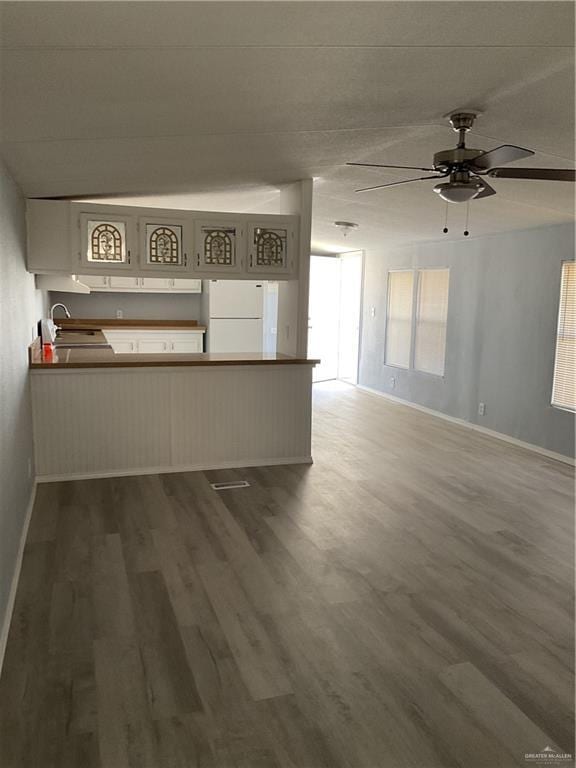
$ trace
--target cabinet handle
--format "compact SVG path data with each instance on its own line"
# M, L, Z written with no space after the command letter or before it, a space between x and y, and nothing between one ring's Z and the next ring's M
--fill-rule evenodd
M197 253L197 265L199 268L200 264L200 255L201 254Z
M250 267L254 266L253 265L253 256L251 253L250 258Z
M184 266L187 266L187 253L184 253Z
M127 252L127 263L130 264L131 262L131 252L129 249Z

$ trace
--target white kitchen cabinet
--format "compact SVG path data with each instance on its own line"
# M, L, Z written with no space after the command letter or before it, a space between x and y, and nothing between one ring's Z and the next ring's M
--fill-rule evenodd
M194 268L201 272L237 274L245 269L245 252L246 246L244 232L244 227L239 221L211 219L212 220L198 220L195 224L195 250L196 254Z
M137 262L136 219L134 214L114 211L113 207L103 207L99 210L89 211L75 206L71 208L73 249L83 269L102 273L103 270L124 271L131 271Z
M180 271L188 269L188 254L192 253L193 243L193 228L188 217L167 217L159 215L148 215L138 217L138 222L140 249L140 267L149 271L176 270Z
M274 221L273 223L251 224L248 230L248 272L264 275L282 275L293 273L296 268L296 261L295 257L297 244L295 230L291 222Z
M108 290L110 287L110 276L96 275L92 274L90 275L84 275L80 276L80 281L86 285L92 290Z
M108 278L108 287L115 290L121 291L139 289L141 279L137 277L113 275Z
M180 354L199 353L203 351L203 342L204 330L182 329L124 329L106 328L103 333L112 347L115 353L161 354L165 353Z
M201 353L203 350L203 338L201 333L194 334L188 334L186 337L180 338L173 337L171 344L171 352L180 354Z
M114 352L120 354L126 354L135 353L137 350L137 344L135 341L127 340L115 339L111 344Z
M140 279L139 287L144 288L143 279L175 280L172 284L163 283L162 291L187 289L176 281L199 277L205 279L241 278L258 279L291 279L297 272L299 247L298 216L265 214L238 214L145 208L141 207L55 200L28 200L27 205L27 267L29 271L41 274L55 273L112 276L130 276ZM120 290L99 284L94 290Z
M122 276L117 275L107 276L90 274L80 276L80 280L94 291L105 292L148 293L189 293L193 294L202 292L202 283L201 279L183 278L162 278Z
M200 279L180 278L175 278L171 280L172 285L171 290L175 292L198 293L202 293L202 282Z
M139 338L137 342L138 348L138 353L164 353L170 351L170 343L169 339L153 339Z
M153 278L145 277L141 279L140 285L138 290L142 292L159 292L161 293L170 291L172 280L169 278Z

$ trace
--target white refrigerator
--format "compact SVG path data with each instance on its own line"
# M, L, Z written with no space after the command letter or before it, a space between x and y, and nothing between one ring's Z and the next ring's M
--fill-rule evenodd
M264 283L260 281L226 280L208 280L206 286L205 297L208 303L207 351L211 353L262 353L264 344Z

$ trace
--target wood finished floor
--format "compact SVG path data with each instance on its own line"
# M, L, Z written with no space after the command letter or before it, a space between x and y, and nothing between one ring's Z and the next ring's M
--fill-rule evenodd
M572 603L573 489L571 468L351 388L320 386L315 393L314 466L294 466L45 484L40 486L28 537L0 687L0 767L7 768L507 768L528 765L523 755L548 746L573 753ZM210 480L249 479L249 489L214 492Z

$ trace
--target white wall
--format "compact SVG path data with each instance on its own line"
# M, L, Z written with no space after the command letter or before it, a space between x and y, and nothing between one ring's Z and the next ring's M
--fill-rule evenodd
M442 412L568 456L574 456L574 414L554 408L550 405L561 270L561 261L574 258L574 227L570 223L557 226L454 242L438 242L366 253L365 268L360 384ZM450 285L445 376L441 378L384 365L384 342L388 269L402 267L440 267L450 267ZM486 403L486 415L478 416L478 402ZM391 386L391 376L397 381L395 387Z
M59 292L49 292L50 303L62 302L67 306L73 318L115 318L117 309L122 310L124 318L135 319L155 320L159 319L178 320L199 320L201 312L201 295L149 293L143 294L94 292L90 294L79 294Z
M28 375L27 347L31 341L32 330L43 312L43 295L34 288L34 278L25 271L25 210L23 198L18 188L0 162L0 481L0 662L2 655L2 634L24 521L33 486L33 468L31 464L33 455L31 408Z

